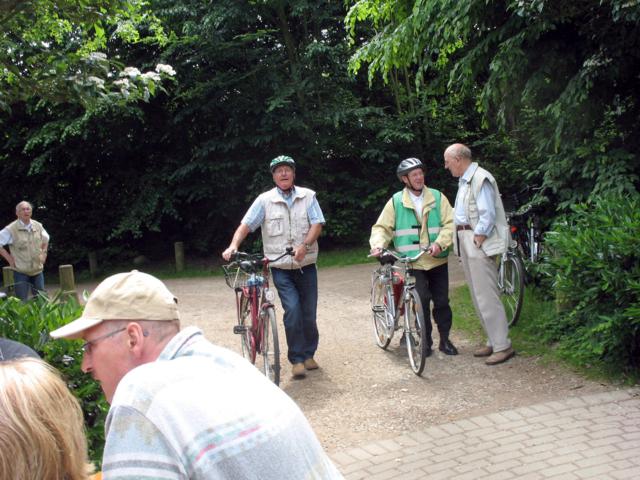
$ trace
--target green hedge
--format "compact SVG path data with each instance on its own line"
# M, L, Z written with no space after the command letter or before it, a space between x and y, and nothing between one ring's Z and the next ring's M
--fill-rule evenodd
M88 440L90 458L99 466L100 465L104 443L104 423L108 407L98 383L81 371L82 353L79 342L52 340L49 336L49 332L81 316L82 308L75 300L63 301L57 296L51 299L39 298L23 303L14 296L0 302L0 336L18 341L31 347L39 353L43 359L61 372L72 392L80 401L84 414Z
M575 206L570 214L561 219L545 237L549 256L546 260L545 270L551 279L558 306L558 317L544 327L551 340L558 341L561 351L569 358L580 364L598 366L617 374L637 373L640 366L640 256L638 242L640 238L640 194L623 197L614 195L604 196L595 204L583 204Z

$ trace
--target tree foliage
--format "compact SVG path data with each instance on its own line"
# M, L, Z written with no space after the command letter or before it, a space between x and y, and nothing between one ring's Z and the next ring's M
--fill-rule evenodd
M475 99L475 108L483 115L485 127L503 129L518 141L518 151L527 158L528 168L521 174L526 180L543 185L553 204L564 210L574 202L597 197L605 190L634 191L638 185L638 129L639 107L635 90L640 74L640 38L638 26L640 3L636 0L585 0L563 4L543 0L498 2L437 0L427 1L362 0L353 4L346 18L351 38L358 48L349 61L354 73L367 66L370 81L378 74L388 82L393 71L408 67L416 72L416 90L443 84L452 95L468 95ZM373 26L375 33L369 38L363 38L358 27L364 22Z
M44 99L58 103L75 102L91 105L99 101L119 102L130 99L148 98L154 91L164 70L142 74L135 68L124 69L124 65L118 57L109 58L104 52L109 42L167 42L159 21L149 12L146 0L89 0L80 2L67 0L35 0L21 1L11 0L0 3L0 108L7 109L15 102L32 98Z
M638 186L638 105L632 89L638 74L637 30L632 2L581 1L561 8L549 2L359 1L349 11L343 3L326 0L180 1L84 2L101 14L82 16L72 8L64 11L73 34L61 29L57 38L44 27L33 27L37 49L20 37L21 58L33 58L33 69L16 78L15 88L2 90L11 99L11 111L1 114L0 160L6 173L0 180L4 198L12 199L2 210L9 220L16 202L25 196L36 204L36 215L52 234L51 262L81 262L90 250L98 250L101 259L170 255L172 241L185 241L187 252L215 256L221 251L255 195L273 185L267 167L269 159L286 152L298 162L297 183L316 189L327 220L321 242L331 246L364 242L384 202L400 187L394 174L398 161L409 156L419 156L428 167L427 184L443 190L452 199L457 184L442 167L442 151L455 140L469 143L479 158L496 176L507 199L529 184L546 186L540 191L551 205L564 208L576 200L594 198L607 190L631 191ZM108 66L105 78L113 80L100 96L147 100L74 103L66 94L71 70L88 79L90 71L80 68L83 52L99 52L122 67L136 64L137 70ZM135 82L159 63L174 67L176 80L160 91ZM66 68L49 83L43 59L50 54ZM4 41L19 41L3 25ZM47 7L66 3L45 1L42 8L53 18ZM18 27L29 33L26 15ZM0 50L6 64L11 47Z

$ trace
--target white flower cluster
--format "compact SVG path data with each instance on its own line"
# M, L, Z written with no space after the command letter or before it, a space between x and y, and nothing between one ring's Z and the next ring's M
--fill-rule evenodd
M176 73L172 66L171 65L163 64L157 64L155 68L156 72L161 73L163 73L170 76L174 76Z

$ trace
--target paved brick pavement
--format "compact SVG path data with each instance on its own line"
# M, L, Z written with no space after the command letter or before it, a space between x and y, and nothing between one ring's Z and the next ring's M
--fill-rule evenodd
M588 479L603 480L640 479L640 387L565 399L461 420L335 453L332 458L347 480L453 479L460 480L492 479L507 480Z

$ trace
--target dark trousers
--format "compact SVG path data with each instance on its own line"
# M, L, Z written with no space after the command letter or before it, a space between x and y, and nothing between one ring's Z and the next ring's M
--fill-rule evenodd
M288 349L288 359L292 364L301 363L305 360L313 357L318 346L319 336L316 320L317 300L318 295L317 286L317 271L315 263L299 269L288 270L276 268L271 269L273 281L277 289L284 311L284 323Z
M427 333L427 340L431 346L432 342L431 302L433 302L433 308L432 312L433 318L438 328L441 339L448 339L452 324L452 311L449 304L449 298L448 294L449 290L448 263L442 265L429 270L411 270L411 274L416 277L416 289L419 295L423 308Z

